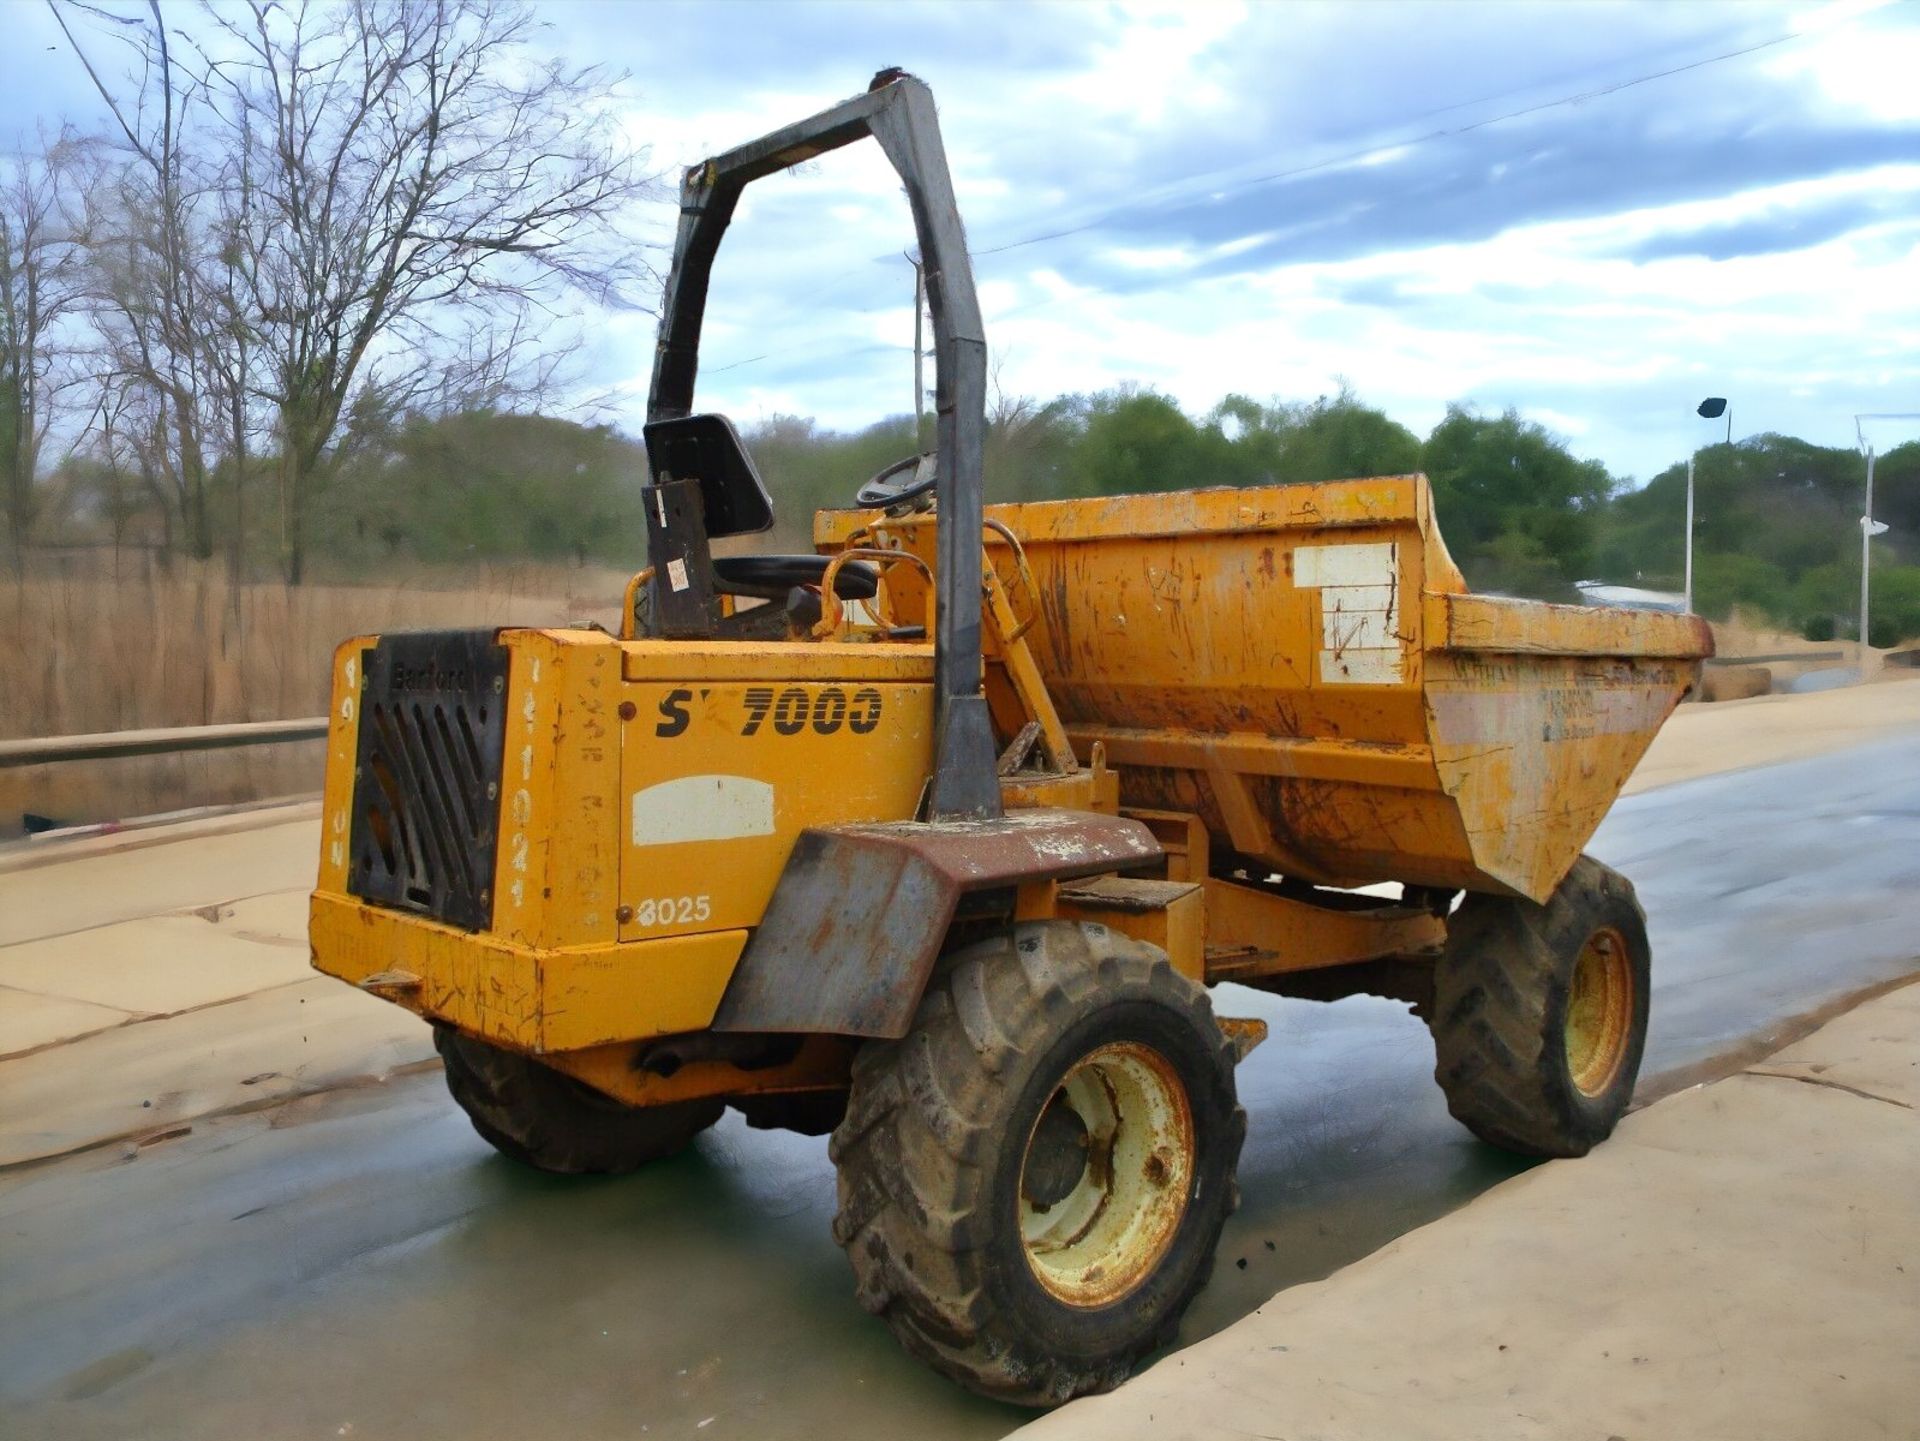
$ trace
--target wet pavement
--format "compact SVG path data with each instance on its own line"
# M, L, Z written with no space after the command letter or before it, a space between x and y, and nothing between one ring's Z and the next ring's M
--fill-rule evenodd
M0 1175L0 1400L7 1437L581 1436L958 1437L1003 1435L1028 1414L970 1397L910 1362L852 1301L849 1272L828 1234L834 1187L823 1140L748 1131L732 1116L686 1155L622 1181L568 1181L534 1175L493 1156L428 1075L299 1099L274 1109L197 1124L191 1134L124 1158L119 1146ZM1914 969L1920 913L1920 739L1677 785L1621 801L1593 848L1635 879L1651 919L1657 993L1643 1088L1651 1092L1841 996ZM1217 1331L1286 1286L1316 1278L1457 1207L1523 1165L1474 1142L1445 1116L1424 1028L1399 1005L1360 997L1327 1007L1221 988L1221 1012L1266 1017L1273 1036L1240 1070L1251 1130L1241 1168L1242 1207L1225 1234L1214 1280L1188 1317L1183 1342Z

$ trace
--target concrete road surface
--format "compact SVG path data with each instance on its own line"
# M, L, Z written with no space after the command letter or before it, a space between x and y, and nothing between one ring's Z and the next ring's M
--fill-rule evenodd
M1240 1441L1256 1436L1338 1441L1597 1441L1606 1436L1695 1441L1916 1441L1920 1434L1920 985L1909 983L1862 1003L1757 1064L1629 1115L1609 1142L1579 1164L1539 1166L1318 1283L1293 1287L1114 1393L1073 1403L1023 1428L1018 1441Z
M955 1437L1003 1435L1028 1415L970 1397L911 1363L851 1300L848 1268L827 1234L834 1189L823 1141L748 1131L730 1116L691 1153L623 1181L566 1181L534 1175L493 1156L446 1098L437 1075L417 1074L197 1123L189 1135L136 1150L118 1145L0 1172L0 1409L7 1437L484 1437L568 1436ZM1643 1091L1677 1083L1785 1031L1785 1022L1915 968L1920 934L1920 739L1681 784L1623 800L1593 848L1636 880L1651 918L1657 993ZM1240 1176L1244 1207L1227 1228L1215 1277L1182 1330L1183 1343L1217 1331L1286 1286L1324 1275L1465 1202L1524 1164L1475 1143L1445 1116L1424 1028L1398 1005L1360 998L1325 1007L1222 988L1219 1009L1268 1019L1273 1036L1240 1071L1251 1127ZM107 914L124 914L126 897L102 897ZM190 886L174 906L210 900Z

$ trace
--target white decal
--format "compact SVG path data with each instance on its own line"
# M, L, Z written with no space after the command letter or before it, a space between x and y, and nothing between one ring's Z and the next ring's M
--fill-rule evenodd
M1322 650L1319 654L1320 679L1327 684L1353 684L1396 685L1402 680L1401 658L1398 650L1348 648L1343 650Z
M635 793L632 803L632 845L645 846L771 835L774 831L774 787L764 782L737 775L706 774L683 777L653 785Z
M672 590L676 593L688 589L690 583L687 566L684 560L677 558L669 561L667 568Z
M711 916L711 900L707 894L687 896L642 899L635 909L634 923L642 927L697 924L709 920Z
M1397 543L1360 543L1354 544L1298 547L1294 552L1294 585L1319 590L1321 609L1321 648L1319 652L1319 679L1325 684L1398 684L1402 678L1402 639L1399 634Z

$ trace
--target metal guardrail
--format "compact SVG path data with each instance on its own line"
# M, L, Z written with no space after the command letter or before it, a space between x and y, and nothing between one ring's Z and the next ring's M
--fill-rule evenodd
M221 749L324 739L328 728L327 716L298 719L205 726L151 729L0 741L0 768Z

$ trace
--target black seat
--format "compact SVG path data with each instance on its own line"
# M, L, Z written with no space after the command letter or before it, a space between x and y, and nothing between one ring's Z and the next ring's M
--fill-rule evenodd
M712 565L717 591L784 602L795 586L818 587L822 582L831 557L814 554L748 555L713 559ZM868 561L850 560L842 564L836 576L835 592L841 600L867 600L877 595L879 570Z

